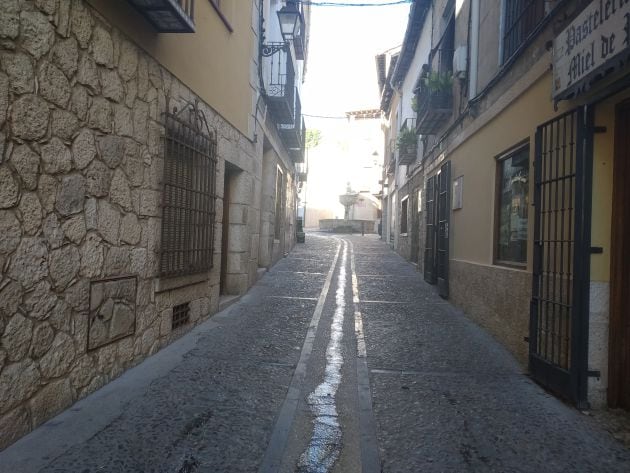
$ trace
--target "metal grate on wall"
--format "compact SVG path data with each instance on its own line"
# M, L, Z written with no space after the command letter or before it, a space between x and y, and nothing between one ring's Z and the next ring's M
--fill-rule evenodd
M162 202L162 217L160 259L160 277L170 277L194 274L210 270L213 265L216 188L216 135L209 130L205 117L196 104L189 104L179 112L175 109L165 114L165 152Z
M503 58L504 62L514 54L535 29L545 16L545 0L505 0L504 9Z
M189 323L190 319L190 307L189 303L184 303L173 307L172 322L172 330L174 330L185 325Z

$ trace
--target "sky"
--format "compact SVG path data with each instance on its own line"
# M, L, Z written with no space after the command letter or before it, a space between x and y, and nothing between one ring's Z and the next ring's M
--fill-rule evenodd
M409 10L409 4L372 7L334 7L312 6L311 30L306 74L303 91L303 113L314 115L342 115L347 111L366 108L378 108L379 98L375 62L375 55L388 49L401 45L405 32ZM385 3L391 0L335 0L346 3Z
M401 45L407 24L410 4L364 7L336 7L312 6L311 25L307 69L302 91L302 112L306 115L333 116L344 116L347 111L379 108L380 100L376 72L375 55ZM346 152L353 147L343 142L347 137L346 120L322 119L305 116L306 128L322 130L322 146L309 152L308 203L312 206L333 208L334 213L343 215L343 207L338 204L338 194L345 192L346 182L351 181L358 158ZM392 0L330 0L345 3L386 3Z

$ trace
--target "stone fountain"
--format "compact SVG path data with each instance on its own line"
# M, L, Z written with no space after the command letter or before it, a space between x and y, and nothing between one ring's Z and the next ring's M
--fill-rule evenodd
M350 210L353 205L358 201L359 194L352 191L351 187L348 181L345 194L339 196L339 202L345 207L344 220L346 221L350 220Z

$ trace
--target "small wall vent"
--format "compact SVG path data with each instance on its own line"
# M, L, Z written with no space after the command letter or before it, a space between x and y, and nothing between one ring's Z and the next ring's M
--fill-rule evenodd
M185 325L189 323L190 317L190 307L189 303L184 303L173 307L172 322L172 330L174 330Z

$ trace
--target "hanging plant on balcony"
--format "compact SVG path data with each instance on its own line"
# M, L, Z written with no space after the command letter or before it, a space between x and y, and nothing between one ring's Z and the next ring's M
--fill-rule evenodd
M452 73L442 73L435 71L433 71L424 79L426 88L431 92L436 93L448 92L452 90L453 82L453 78Z
M416 157L417 145L417 137L415 130L411 130L405 127L401 129L398 135L396 145L399 151L399 161L402 163L409 163L414 161Z
M398 135L396 145L399 150L404 150L410 147L416 148L417 142L417 136L414 130L409 129L405 127L401 129Z

